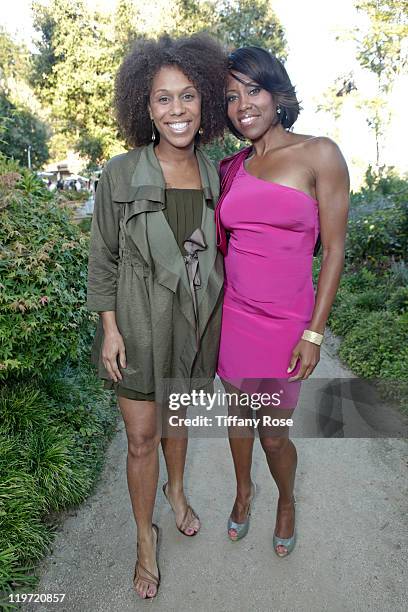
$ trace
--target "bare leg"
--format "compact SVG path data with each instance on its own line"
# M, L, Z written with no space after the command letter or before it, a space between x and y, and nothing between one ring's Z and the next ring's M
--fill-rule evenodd
M293 499L293 494L297 462L297 454L296 449L293 443L289 438L289 427L259 426L259 434L261 443L266 456L271 475L274 479L279 491L279 496L275 529L275 534L282 538L288 538L292 536L294 529L295 513ZM273 418L290 418L294 410L272 409L260 409L260 415L267 414ZM278 552L286 552L285 546L277 546Z
M125 423L128 442L127 469L127 481L134 515L137 526L138 558L141 565L154 575L158 577L158 570L155 557L156 545L156 537L152 528L152 518L157 488L159 470L158 449L160 438L160 430L158 424L156 406L154 402L138 401L118 396L118 403ZM157 590L155 586L143 580L143 569L140 570L141 577L136 581L135 589L142 598L154 596Z
M244 523L247 517L251 493L251 474L252 458L254 439L254 430L252 427L230 426L228 428L229 442L233 459L236 478L236 497L231 514L233 522ZM251 410L246 407L240 407L236 399L242 392L227 382L222 380L226 393L234 394L229 402L228 411L229 416L237 416L241 418L251 418ZM237 536L235 530L230 530L230 535L233 537Z
M164 415L163 432L161 443L166 463L168 475L168 484L166 488L166 494L175 513L176 524L181 525L187 509L187 501L184 492L183 480L187 449L188 441L188 429L184 426L171 426L168 421L169 411ZM188 535L192 535L200 529L200 521L191 514L190 519L184 532ZM186 410L179 409L177 413L178 417L185 418Z

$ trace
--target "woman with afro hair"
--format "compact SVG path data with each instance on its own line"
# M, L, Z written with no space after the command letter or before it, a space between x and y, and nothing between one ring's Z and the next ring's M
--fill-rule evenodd
M186 38L137 41L118 71L115 87L115 107L118 124L131 150L108 160L97 188L90 242L87 307L100 314L91 357L106 388L114 389L125 424L128 442L127 479L137 530L137 559L133 583L140 598L156 597L160 579L157 563L158 528L152 521L159 471L158 447L161 441L169 480L163 487L164 494L173 509L177 528L186 536L194 536L200 528L199 518L187 501L182 487L187 445L187 433L184 427L169 426L169 389L187 392L211 387L215 373L220 329L223 280L223 260L216 247L214 209L218 197L219 185L217 170L199 147L224 134L224 87L227 61L221 46L209 36L201 34ZM180 409L176 417L184 416Z

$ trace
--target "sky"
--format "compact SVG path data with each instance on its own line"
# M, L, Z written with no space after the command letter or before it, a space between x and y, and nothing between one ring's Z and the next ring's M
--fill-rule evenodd
M364 17L355 10L353 0L271 0L271 5L284 27L288 44L288 57L286 68L295 87L303 109L295 126L295 131L312 135L326 135L332 137L339 145L349 166L352 186L356 188L361 182L367 164L375 162L375 143L366 123L362 112L350 106L345 109L344 116L334 131L331 116L316 112L316 106L322 98L323 92L341 75L353 72L360 91L365 95L375 95L375 81L367 71L360 69L355 57L355 50L352 41L337 40L336 37L358 25L364 26ZM406 124L403 113L408 93L408 76L398 79L390 99L393 110L393 119L388 129L384 160L389 165L394 165L402 172L408 171L408 160L401 136L401 125ZM3 4L1 12L1 23L9 31L29 42L33 34L30 9L31 0L15 0ZM91 4L111 10L115 5L117 0L86 0Z

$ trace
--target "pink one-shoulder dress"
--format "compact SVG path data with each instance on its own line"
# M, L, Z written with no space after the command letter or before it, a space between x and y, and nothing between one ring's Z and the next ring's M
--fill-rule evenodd
M313 251L319 231L318 202L309 195L297 189L258 178L247 172L243 161L220 208L220 221L229 235L228 251L225 257L225 287L220 345L217 372L221 378L246 391L242 381L264 379L264 385L258 388L263 391L282 392L280 408L295 408L300 390L300 381L288 382L287 378L296 375L300 366L300 359L292 372L287 373L292 351L311 321L315 300L312 277Z

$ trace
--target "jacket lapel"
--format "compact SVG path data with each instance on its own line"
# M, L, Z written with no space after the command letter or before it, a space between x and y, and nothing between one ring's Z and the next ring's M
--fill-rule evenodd
M154 266L154 273L157 281L177 294L181 310L191 326L195 328L195 317L188 276L184 260L172 231L162 211L165 207L165 182L162 170L153 149L154 144L141 148L130 182L118 184L115 189L113 199L119 202L125 202L124 217L123 222L128 234L147 263L152 258ZM206 293L210 275L214 267L217 254L215 239L214 208L218 198L219 188L216 171L197 147L196 151L205 202L204 203L201 227L208 247L198 253L201 281L201 285L197 290L197 303L200 312L200 305ZM137 223L128 224L134 216L141 213L150 213L138 216ZM206 324L199 315L200 329ZM222 279L218 279L217 284L222 285ZM208 318L203 311L204 319Z
M210 274L214 266L217 253L217 249L215 241L214 209L217 201L219 191L218 184L215 168L209 168L206 158L205 159L201 152L197 147L197 155L205 201L203 208L202 222L201 226L207 245L207 249L198 253L199 264L201 280L201 286L197 290L197 302L199 306L206 291Z

